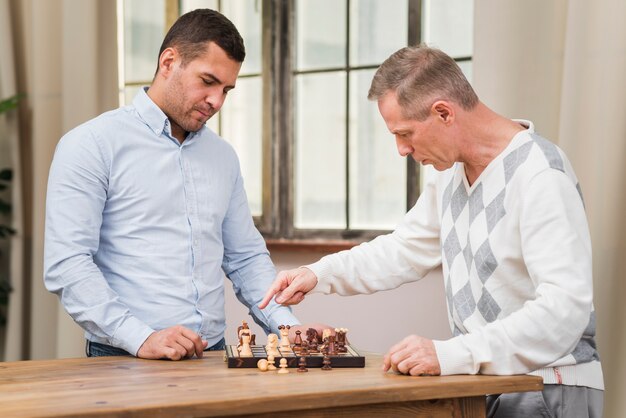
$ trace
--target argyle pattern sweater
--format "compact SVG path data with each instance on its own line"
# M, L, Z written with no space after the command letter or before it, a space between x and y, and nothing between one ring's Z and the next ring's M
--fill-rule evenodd
M309 266L319 280L314 292L350 295L391 289L423 277L435 267L442 266L450 325L454 338L434 342L443 375L458 374L512 374L529 373L542 376L545 384L567 384L603 389L602 370L595 343L595 318L592 300L592 271L590 239L581 191L569 161L558 147L535 133L531 122L519 121L529 128L517 134L508 145L486 168L472 185L468 184L462 162L436 175L429 181L414 208L410 210L394 232L349 250L327 256Z

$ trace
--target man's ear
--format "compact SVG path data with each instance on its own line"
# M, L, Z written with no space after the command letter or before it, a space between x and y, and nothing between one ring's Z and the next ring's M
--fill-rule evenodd
M172 47L168 47L163 51L159 57L159 73L166 76L173 70L174 63L178 58L178 54L176 50Z
M441 121L445 124L449 124L454 120L455 114L454 109L449 102L443 100L439 100L434 103L431 107L431 112Z

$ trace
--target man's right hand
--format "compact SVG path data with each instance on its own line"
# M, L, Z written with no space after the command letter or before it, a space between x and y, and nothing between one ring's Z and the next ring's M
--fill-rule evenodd
M192 357L195 354L198 358L202 358L203 350L207 347L208 342L201 339L199 335L187 328L180 325L176 325L153 333L146 339L140 348L137 353L137 357L147 359L162 359L179 360Z
M276 303L284 305L291 305L300 303L304 298L306 293L312 290L317 284L318 280L315 274L309 269L305 267L279 272L275 280L267 292L264 298L258 306L260 309L264 309L269 303L274 296L276 296Z

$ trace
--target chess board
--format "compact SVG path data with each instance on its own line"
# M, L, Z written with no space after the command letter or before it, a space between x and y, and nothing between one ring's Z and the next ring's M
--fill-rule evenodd
M227 345L225 349L225 362L227 362L229 368L257 368L257 362L261 359L267 359L267 353L264 346L260 345L251 346L252 353L252 357L240 357L236 345ZM353 348L349 345L346 345L347 352L330 355L331 363L331 368L356 368L365 366L365 358ZM274 359L277 366L281 357L287 358L288 367L297 369L300 356L298 350L284 352L279 349L281 356ZM306 358L306 364L307 368L322 368L323 354L318 351L310 351Z

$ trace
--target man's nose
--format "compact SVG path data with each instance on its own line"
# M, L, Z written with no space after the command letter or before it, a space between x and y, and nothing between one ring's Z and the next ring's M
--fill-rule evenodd
M215 112L219 111L224 103L226 95L223 91L215 89L213 90L206 96L205 101L208 104L215 110Z
M411 154L412 154L413 150L412 146L408 144L404 141L399 138L396 138L396 143L399 154L403 157L407 156Z

